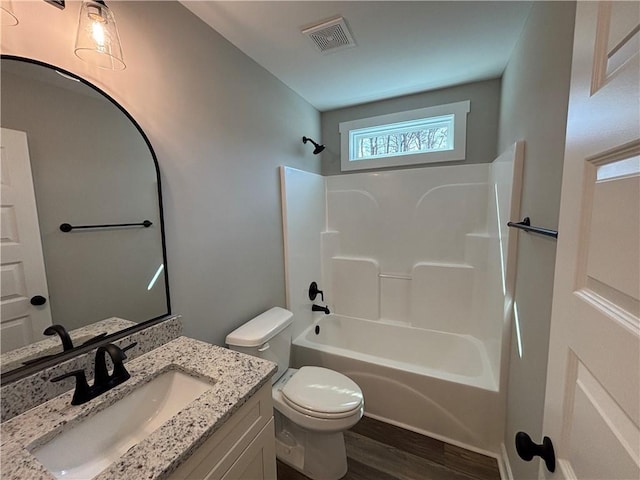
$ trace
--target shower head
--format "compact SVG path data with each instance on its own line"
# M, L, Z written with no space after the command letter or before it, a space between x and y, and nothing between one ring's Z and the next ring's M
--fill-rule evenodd
M304 137L303 135L302 140L305 145L308 141L312 143L315 147L313 153L314 154L316 155L322 152L325 148L325 146L317 143L313 140L312 139L305 136Z

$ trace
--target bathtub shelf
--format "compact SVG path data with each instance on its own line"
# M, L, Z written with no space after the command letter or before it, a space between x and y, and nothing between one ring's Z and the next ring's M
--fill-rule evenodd
M558 231L535 226L531 226L530 219L529 217L525 217L522 222L508 222L506 226L521 229L527 232L534 233L551 237L557 239L558 235Z

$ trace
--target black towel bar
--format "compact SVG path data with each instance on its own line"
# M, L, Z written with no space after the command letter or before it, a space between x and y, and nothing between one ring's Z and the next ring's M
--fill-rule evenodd
M557 239L558 235L558 231L544 228L540 227L531 226L530 219L529 217L525 217L522 222L508 222L506 226L521 229L528 232L548 236Z
M151 226L152 222L148 220L144 220L143 222L137 223L108 224L96 225L85 225L75 226L68 223L64 223L59 226L61 231L66 233L71 231L75 229L98 229L111 228L124 227L141 226L147 228Z

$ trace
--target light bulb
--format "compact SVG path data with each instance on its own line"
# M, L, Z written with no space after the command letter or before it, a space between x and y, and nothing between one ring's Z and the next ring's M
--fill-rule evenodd
M104 29L102 23L95 21L92 24L92 36L96 43L96 44L100 50L104 50L105 42L105 34Z

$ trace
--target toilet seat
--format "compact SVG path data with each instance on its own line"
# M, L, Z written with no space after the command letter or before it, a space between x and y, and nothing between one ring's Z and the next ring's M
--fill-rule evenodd
M286 404L300 413L313 417L323 419L340 419L350 417L362 409L363 398L362 393L357 384L343 374L321 367L306 366L301 368L289 378L281 389L282 397Z

